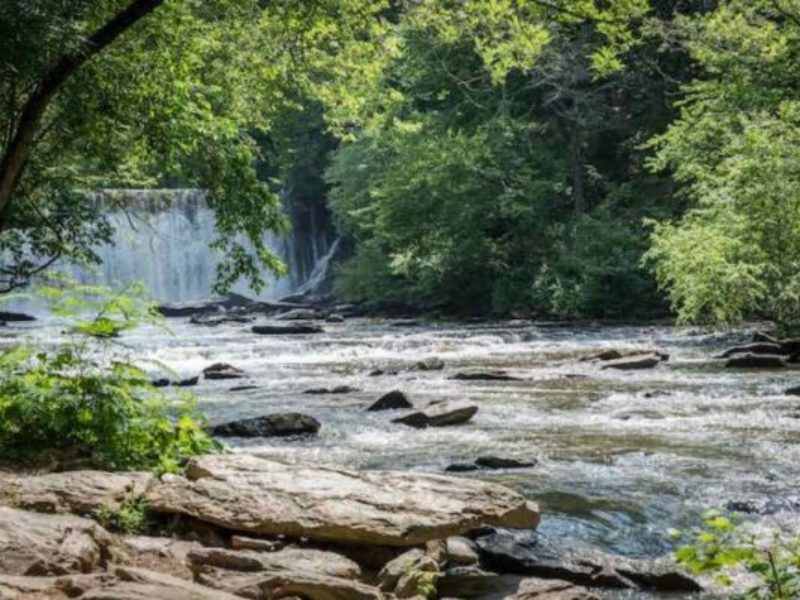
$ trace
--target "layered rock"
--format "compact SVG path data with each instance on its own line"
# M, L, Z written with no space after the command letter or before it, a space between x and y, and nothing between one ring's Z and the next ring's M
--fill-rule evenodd
M509 596L504 600L601 600L600 596L583 587L575 585L567 581L548 579L541 579L532 578L521 581L518 590L515 594Z
M0 506L0 573L8 575L62 575L70 573L86 573L104 564L111 539L110 535L94 521L71 515L56 515L31 512Z
M506 487L489 483L427 474L377 471L357 472L334 467L294 465L249 455L238 454L199 457L190 461L187 469L188 479L172 478L147 492L147 502L152 512L171 514L182 514L229 530L267 535L279 535L340 543L394 546L411 546L465 532L482 524L527 528L535 527L539 520L538 507Z

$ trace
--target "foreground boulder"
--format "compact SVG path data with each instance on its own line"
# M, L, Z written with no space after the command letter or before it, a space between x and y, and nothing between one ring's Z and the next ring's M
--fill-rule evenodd
M367 410L372 412L377 411L413 408L413 405L404 393L398 390L394 390L384 395L372 404Z
M16 507L44 512L90 514L101 508L116 510L126 499L143 495L150 486L156 481L154 477L145 473L116 473L96 471L73 471L62 473L54 473L37 476L14 477L7 482L3 494L12 499Z
M655 367L663 360L659 354L652 353L627 356L618 359L605 361L601 369L631 370L650 369Z
M539 520L538 507L506 487L489 483L427 474L377 471L356 472L339 468L310 465L293 465L244 454L230 455L209 455L191 460L187 468L188 479L172 478L151 489L146 497L151 512L166 514L181 514L233 531L266 535L282 535L349 544L412 546L462 533L483 524L511 527L535 528Z
M148 600L152 599L165 600L235 600L242 597L237 596L169 575L144 569L125 567L119 567L115 569L116 581L105 586L91 590L79 597L83 600Z
M280 437L300 435L316 435L321 426L320 422L313 417L300 413L278 413L253 418L243 419L221 424L211 428L211 434L218 437L240 437L244 438L263 437Z
M725 368L759 368L763 369L780 368L786 367L786 362L782 356L765 354L755 354L749 353L739 356L735 356L727 360L725 364Z
M226 363L216 363L204 368L203 373L204 377L209 380L216 380L239 379L245 377L244 371Z
M499 572L553 579L561 579L580 586L626 589L639 589L675 592L696 592L704 589L697 581L685 573L669 560L656 561L631 559L602 553L573 540L551 540L537 536L535 532L527 531L496 530L479 536L475 539L481 558L481 565Z
M435 587L436 582L441 576L439 566L435 559L428 555L420 549L414 548L399 556L385 565L376 578L382 591L393 593L398 599L421 597L426 595L424 590L429 587Z
M70 573L87 573L105 563L111 538L109 534L94 521L71 515L56 515L31 512L0 506L0 573L8 575L62 575Z
M416 428L439 427L462 424L468 421L477 413L478 407L469 403L458 401L445 401L432 404L423 409L405 416L393 420L394 423L399 423Z
M521 581L518 590L515 594L506 597L505 600L601 600L602 597L584 587L578 586L566 581L551 579L545 579L529 578Z
M304 323L296 323L298 324L275 325L256 325L251 328L252 332L259 335L288 335L311 334L321 333L324 331L321 326Z

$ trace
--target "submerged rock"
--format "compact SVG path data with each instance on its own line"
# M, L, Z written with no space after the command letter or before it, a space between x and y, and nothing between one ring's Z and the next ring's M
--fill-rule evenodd
M62 575L70 573L85 573L105 564L111 537L101 526L91 520L71 515L44 514L4 507L0 507L0 573L7 575Z
M238 386L230 387L229 391L234 393L238 392L249 391L259 389L259 386L255 385L242 385Z
M374 377L387 375L394 376L398 375L399 371L394 369L379 369L381 368L372 370L369 374L370 377Z
M331 314L324 320L328 323L334 324L343 323L345 322L345 318L342 314Z
M475 465L484 469L502 469L525 468L533 467L537 465L537 460L525 461L518 460L493 456L482 456L475 460Z
M468 421L477 413L478 407L472 404L460 401L444 401L432 404L421 410L393 420L393 422L410 426L416 428L439 427L462 424Z
M479 470L479 467L473 463L454 463L447 466L445 469L446 472L469 472Z
M615 360L623 358L623 353L616 349L608 349L593 355L587 356L580 358L581 362L594 361L604 361Z
M216 363L207 367L203 370L203 374L206 379L211 380L239 379L245 377L245 372L226 363Z
M602 369L632 370L649 369L656 367L662 360L660 355L653 353L626 356L619 359L606 361L603 365Z
M30 322L38 320L34 316L27 314L18 312L6 311L0 311L0 321L7 323L12 322Z
M278 413L268 415L229 422L214 426L210 430L211 434L218 437L241 437L245 438L260 437L280 437L300 435L316 435L321 426L318 420L311 416L300 413Z
M451 378L455 380L474 381L517 381L522 379L518 377L513 376L502 370L493 370L491 371L471 371L458 373Z
M276 320L281 320L288 321L299 320L304 321L317 319L318 315L316 310L312 308L298 308L280 314L275 317Z
M777 355L761 354L745 354L740 356L735 356L727 360L725 364L725 368L759 368L763 369L780 368L786 367L786 363L783 357Z
M347 385L341 385L331 388L314 388L306 390L302 393L307 394L315 395L334 394L343 394L359 392L360 390L357 388L351 387Z
M730 502L725 506L728 510L745 513L764 515L770 515L782 512L800 512L800 490L793 490L788 492L779 494L769 498L750 500L739 500Z
M312 334L321 333L324 331L321 326L304 323L296 323L298 324L276 325L256 325L251 328L252 332L259 335L289 335Z
M433 357L429 357L416 363L414 367L415 370L426 371L433 371L440 370L444 369L445 364L441 358L435 356Z
M394 390L384 395L372 404L367 410L372 412L377 411L402 409L413 408L413 405L404 393L398 390Z
M150 489L146 497L151 512L163 514L182 514L232 531L265 535L282 535L334 542L407 547L460 534L484 524L508 527L535 527L539 520L538 507L504 486L478 481L418 473L371 471L360 472L316 465L293 465L244 454L212 455L192 459L187 466L188 479L171 478Z

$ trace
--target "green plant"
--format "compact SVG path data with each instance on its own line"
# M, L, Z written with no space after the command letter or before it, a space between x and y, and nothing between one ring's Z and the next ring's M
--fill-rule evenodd
M733 594L731 598L746 600L787 600L800 597L800 537L795 533L788 537L775 536L766 543L745 526L718 511L710 511L703 517L704 527L699 531L693 532L691 542L679 548L674 554L678 562L695 572L714 575L719 583L728 587L732 582L732 573L744 571L756 578L757 583L742 592ZM675 532L676 537L684 537L683 533Z
M149 523L147 505L144 497L140 495L132 495L127 497L117 506L100 506L95 515L97 520L105 529L126 534L139 534L146 531Z
M29 343L0 352L0 455L9 460L45 461L83 460L101 468L116 469L149 469L159 472L177 471L185 457L212 450L216 445L204 430L192 398L184 394L174 398L152 387L146 372L126 355L124 347L115 343L109 332L117 333L147 322L157 325L158 319L141 286L131 286L118 295L103 287L60 285L41 288L39 295L48 301L53 311L70 322L66 338L50 347ZM88 319L79 316L92 309L96 316Z

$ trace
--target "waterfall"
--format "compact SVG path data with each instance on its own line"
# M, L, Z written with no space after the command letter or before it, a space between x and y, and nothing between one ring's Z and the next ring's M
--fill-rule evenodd
M112 242L97 249L102 263L92 271L69 266L66 271L82 282L120 286L137 281L143 282L158 301L165 302L180 302L211 297L217 265L223 256L210 246L216 236L214 211L207 205L205 193L201 190L185 189L181 190L136 190L114 191L115 198L122 195L126 210L111 209L107 216L115 231ZM289 275L279 278L265 272L266 287L259 295L246 282L239 282L232 291L251 297L274 299L294 293L299 289L313 289L312 279L319 271L316 264L330 261L330 236L316 231L303 231L282 237L272 233L265 233L264 241L289 267Z

